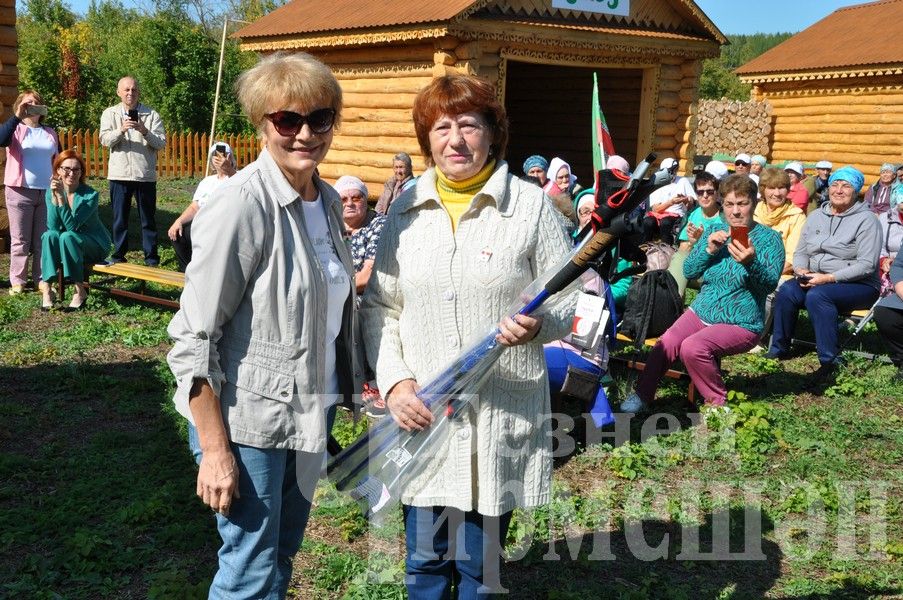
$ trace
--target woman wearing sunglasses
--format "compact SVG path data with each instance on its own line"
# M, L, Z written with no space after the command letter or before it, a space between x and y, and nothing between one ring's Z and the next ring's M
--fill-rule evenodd
M367 355L375 357L378 388L387 391L386 402L394 420L405 430L428 429L434 417L417 396L420 383L458 353L467 339L501 318L497 341L509 347L480 389L478 407L469 409L450 422L450 435L437 444L422 472L402 493L407 552L406 565L408 596L419 599L448 598L455 581L458 599L484 598L489 590L497 590L500 552L513 509L542 505L550 500L552 458L549 393L542 343L562 338L568 332L574 305L566 302L543 319L505 316L509 304L526 285L568 253L570 245L560 217L538 187L513 175L504 159L508 137L508 120L492 86L474 76L455 75L436 78L416 96L412 116L419 145L429 168L419 178L413 193L402 195L393 205L382 233L361 310Z
M167 359L179 385L174 398L178 411L190 421L189 442L199 466L197 493L214 512L223 544L209 594L214 598L284 598L290 581L293 556L300 547L327 439L327 411L340 396L349 401L363 383L353 348L354 279L351 258L343 239L342 209L338 193L316 175L317 166L325 158L342 105L342 92L330 69L308 54L273 54L239 77L236 91L245 112L266 145L258 159L217 188L217 198L195 216L192 259L187 268L180 309L168 327L175 344Z
M56 278L57 271L60 267L65 278L74 283L75 291L67 309L77 310L83 307L88 295L84 272L84 263L93 264L104 260L110 252L112 241L109 233L99 218L98 209L98 192L85 183L85 165L81 156L75 150L66 150L57 155L53 162L53 176L45 196L47 211L47 229L41 236L41 276L42 310L50 310L57 299L49 283Z

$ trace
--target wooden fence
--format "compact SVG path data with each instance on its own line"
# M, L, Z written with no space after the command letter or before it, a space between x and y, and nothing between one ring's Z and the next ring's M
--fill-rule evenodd
M167 133L165 148L158 153L157 162L158 179L204 177L207 153L210 146L208 134L190 133ZM75 149L85 158L88 177L106 177L109 149L100 144L98 131L68 130L59 133L60 143L64 149ZM260 150L260 142L256 135L224 135L216 138L217 141L224 141L231 145L239 169L256 160Z

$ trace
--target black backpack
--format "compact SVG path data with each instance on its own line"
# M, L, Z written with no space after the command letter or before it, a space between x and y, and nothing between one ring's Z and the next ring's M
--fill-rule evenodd
M678 286L672 275L666 270L653 270L647 272L632 284L629 289L623 318L619 327L620 332L639 343L646 339L660 336L679 318L683 311L683 301L678 292Z

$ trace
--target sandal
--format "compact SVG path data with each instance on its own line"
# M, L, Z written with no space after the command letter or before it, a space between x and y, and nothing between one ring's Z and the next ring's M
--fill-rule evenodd
M52 287L47 283L42 281L37 285L42 295L42 301L41 310L46 312L52 309L56 301L56 294Z
M82 309L86 303L88 295L88 289L83 285L76 285L76 291L73 295L70 303L67 309L68 313Z

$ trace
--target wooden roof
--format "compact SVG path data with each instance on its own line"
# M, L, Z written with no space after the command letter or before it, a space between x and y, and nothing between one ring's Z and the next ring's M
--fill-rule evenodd
M631 17L584 13L576 11L553 9L550 0L426 0L396 3L354 0L294 0L235 32L233 36L248 41L276 37L307 36L340 31L356 31L444 23L463 20L471 16L502 16L541 20L545 22L599 24L619 28L626 33L635 33L637 29L650 33L660 32L713 40L721 44L726 43L726 38L692 0L632 0Z
M834 71L897 65L903 63L903 37L898 28L903 19L903 0L880 0L875 2L841 8L789 39L735 70L744 80L753 81L769 74L815 71Z

